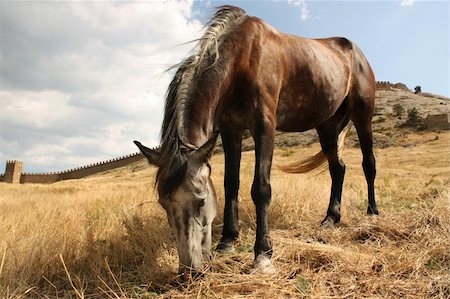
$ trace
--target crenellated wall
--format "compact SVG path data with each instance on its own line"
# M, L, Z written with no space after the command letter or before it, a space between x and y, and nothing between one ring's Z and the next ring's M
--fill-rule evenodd
M9 183L20 183L20 179L23 167L23 163L21 161L13 160L10 160L6 161L5 173L3 177L4 182Z
M105 161L84 166L60 172L40 173L22 173L23 162L17 161L7 161L5 174L0 174L0 182L17 183L39 183L46 184L69 179L78 179L99 173L117 168L122 167L141 160L145 157L140 153L135 153L129 155Z
M378 81L377 80L376 85L377 90L384 90L399 89L407 91L410 91L408 87L405 84L401 83L395 83L395 84L388 81Z
M390 82L386 81L378 81L377 80L376 85L377 90L390 90L392 88L392 84Z
M103 162L88 165L83 167L77 168L62 172L59 176L59 180L77 179L98 173L125 166L135 162L139 161L145 157L140 153L133 154Z
M59 178L59 174L55 173L22 173L21 176L20 183L24 184L25 183L40 183L44 184L49 183L53 183L60 180Z

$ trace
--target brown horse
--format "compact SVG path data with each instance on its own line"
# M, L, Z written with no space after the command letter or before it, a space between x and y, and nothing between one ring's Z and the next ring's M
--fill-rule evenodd
M239 233L238 216L238 195L242 137L244 129L249 129L255 142L256 163L251 193L256 209L256 234L254 267L265 272L271 271L272 244L270 239L267 212L271 199L270 176L276 129L288 132L302 132L316 127L323 151L306 161L285 167L287 172L302 172L310 170L328 161L332 182L330 201L326 216L322 223L327 225L339 222L342 190L345 168L339 153L345 136L352 121L357 130L363 156L363 167L368 186L368 214L378 214L374 193L375 163L372 147L372 134L371 121L374 107L375 83L373 72L362 52L356 45L344 38L308 39L281 33L260 19L249 16L240 8L225 5L219 9L209 22L205 34L199 41L192 55L180 63L167 92L160 150L151 150L137 142L135 142L151 163L159 166L156 181L160 202L167 212L169 223L176 233L180 271L200 269L211 256L211 225L216 213L216 197L210 177L211 170L208 161L214 147L218 129L221 135L225 157L225 201L223 233L216 250L223 252L232 250Z

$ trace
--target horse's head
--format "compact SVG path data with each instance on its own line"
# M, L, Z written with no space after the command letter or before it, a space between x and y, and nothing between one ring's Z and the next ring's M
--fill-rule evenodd
M198 149L187 150L184 154L187 161L182 166L185 170L183 178L176 185L168 195L160 196L159 201L167 213L168 221L176 236L178 256L179 256L179 272L186 274L192 270L197 271L203 269L203 261L210 261L211 257L211 224L216 215L216 194L210 177L211 169L208 162L214 147L217 134ZM161 168L165 166L161 159L161 154L156 150L150 149L135 141L135 143L151 164Z

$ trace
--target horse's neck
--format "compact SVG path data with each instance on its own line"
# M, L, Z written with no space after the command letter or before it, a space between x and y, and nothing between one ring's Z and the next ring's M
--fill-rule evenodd
M185 137L184 138L180 138L181 142L190 147L198 148L204 144L214 134L216 123L215 116L218 103L217 96L212 99L204 98L194 98L186 104L185 109L184 116L179 127L182 133L180 135Z
M228 72L233 72L233 68L229 66L234 62L222 52L221 55L222 59L220 63L204 70L201 75L197 76L194 82L195 86L189 96L188 100L184 102L183 113L179 123L179 130L184 138L179 138L185 143L194 147L199 147L212 137L217 125L217 117L220 117L220 108L224 99L223 95L229 86L229 78L233 76Z

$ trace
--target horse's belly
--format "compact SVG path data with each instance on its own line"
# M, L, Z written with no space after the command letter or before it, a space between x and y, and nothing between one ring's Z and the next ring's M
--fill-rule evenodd
M321 100L316 98L313 104L311 100L297 99L294 101L283 101L281 98L276 112L277 120L277 130L288 132L301 132L309 130L318 126L333 116L339 106L335 104L342 101L338 101Z
M311 115L304 113L288 113L290 114L277 115L277 130L287 132L303 132L314 128L319 125L327 119L319 119Z

